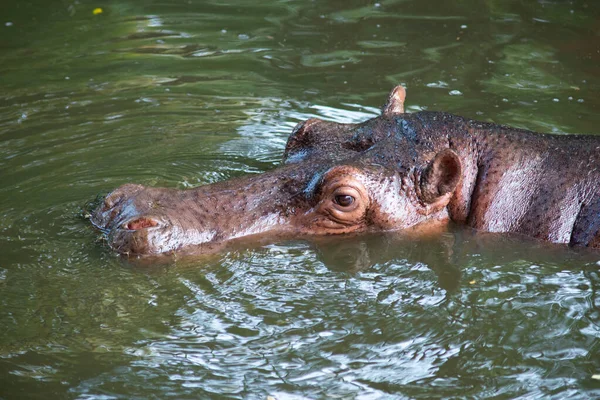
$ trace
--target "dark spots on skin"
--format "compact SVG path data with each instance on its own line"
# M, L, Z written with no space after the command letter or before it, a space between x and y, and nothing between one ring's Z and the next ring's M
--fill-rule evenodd
M372 147L374 143L370 139L364 138L358 138L358 139L342 143L342 147L348 150L355 152L362 152Z
M418 143L418 139L417 136L416 131L412 125L405 119L400 119L398 120L399 124L398 124L401 129L402 135L408 139L409 140L415 143Z

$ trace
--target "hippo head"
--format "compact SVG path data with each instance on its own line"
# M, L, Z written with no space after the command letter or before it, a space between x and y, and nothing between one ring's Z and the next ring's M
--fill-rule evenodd
M136 256L185 251L205 252L237 238L259 234L282 236L341 234L355 232L397 230L413 226L429 219L439 219L447 216L446 207L461 178L461 161L451 149L437 149L430 143L420 140L403 109L405 90L398 86L392 91L380 117L358 124L342 124L310 119L297 125L289 138L284 152L283 165L269 172L185 190L146 187L133 184L123 185L108 195L91 216L92 223L106 234L110 246L119 253Z

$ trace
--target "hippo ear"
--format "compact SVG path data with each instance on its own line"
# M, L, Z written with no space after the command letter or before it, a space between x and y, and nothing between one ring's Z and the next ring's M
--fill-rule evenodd
M434 203L443 196L454 191L460 182L462 175L462 164L457 154L452 149L445 149L438 153L424 170L421 176L419 186L421 199L428 203Z
M399 85L394 88L390 93L388 97L387 103L383 106L382 111L382 115L388 115L399 114L404 113L404 103L406 95L406 91L404 87Z

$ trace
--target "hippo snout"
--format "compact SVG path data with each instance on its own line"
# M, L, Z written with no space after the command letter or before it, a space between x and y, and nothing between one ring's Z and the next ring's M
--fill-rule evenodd
M203 245L228 238L243 215L236 215L232 221L226 221L227 217L234 214L231 209L222 210L223 204L232 204L229 190L223 190L219 185L203 187L196 190L181 191L167 188L156 188L133 184L126 184L109 193L90 217L92 223L104 233L110 247L119 253L130 256L152 255L180 250L181 248Z
M151 219L140 219L141 216L136 214L134 202L137 194L144 190L143 185L127 184L116 189L105 197L103 203L92 213L91 220L95 226L104 231L113 229L118 225L122 225L126 227L130 224L134 231L137 227L153 225L156 226Z
M156 190L135 184L126 184L109 193L101 204L91 215L91 222L98 228L105 233L110 246L122 254L150 254L169 250L160 245L163 241L164 232L169 230L169 223L167 219L152 212L155 201L149 199Z

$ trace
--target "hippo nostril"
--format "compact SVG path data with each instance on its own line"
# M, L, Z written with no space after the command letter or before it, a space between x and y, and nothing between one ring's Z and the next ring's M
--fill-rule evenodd
M158 221L154 220L154 219L146 217L141 217L128 222L125 225L126 229L131 230L139 230L141 229L155 227L159 225Z

